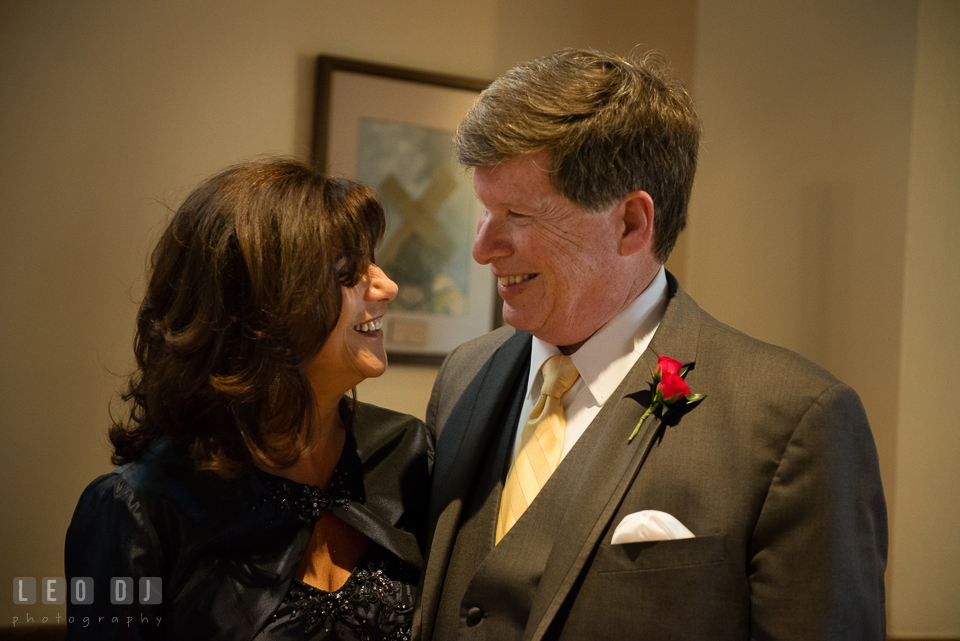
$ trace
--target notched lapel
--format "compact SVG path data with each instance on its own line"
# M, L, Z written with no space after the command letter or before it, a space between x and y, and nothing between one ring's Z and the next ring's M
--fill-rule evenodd
M661 417L647 416L634 440L628 443L629 436L651 402L652 371L656 367L658 355L668 356L686 363L696 361L700 327L699 308L679 287L674 277L668 273L668 305L660 325L649 346L587 430L600 430L593 445L594 450L582 474L557 540L541 580L523 639L540 640L548 630L554 618L580 576L641 468L660 431ZM667 415L667 425L675 424L685 412L678 412L676 417Z
M650 448L657 421L647 420L636 438L628 444L628 437L649 404L649 397L643 396L643 390L649 388L652 378L646 359L641 357L615 393L608 401L582 438L590 438L581 445L592 447L592 451L582 472L565 518L540 583L524 638L539 639L545 634L552 620L575 583L606 529Z
M517 393L516 379L529 362L530 334L518 331L497 349L466 388L445 422L437 447L436 459L437 463L431 496L431 524L435 521L440 512L454 499L465 500L471 489L481 460L491 438L495 438L498 430L490 428L492 421Z
M415 614L414 626L420 629L420 636L428 641L432 638L445 577L459 527L463 508L469 499L486 447L500 432L491 422L510 401L516 390L515 380L526 368L529 361L530 335L525 332L516 332L495 351L468 384L444 422L436 448L434 476L431 491L428 526L432 532L428 542L429 556L425 570L421 575L420 598Z

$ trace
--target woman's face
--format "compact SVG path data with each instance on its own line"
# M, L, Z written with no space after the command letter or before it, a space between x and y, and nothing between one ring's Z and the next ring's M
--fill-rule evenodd
M386 311L387 303L396 297L399 288L379 267L371 263L363 277L355 286L342 288L342 307L337 325L319 353L307 367L307 373L316 388L329 389L332 398L337 398L366 378L380 376L386 369L387 359L383 343L382 319Z

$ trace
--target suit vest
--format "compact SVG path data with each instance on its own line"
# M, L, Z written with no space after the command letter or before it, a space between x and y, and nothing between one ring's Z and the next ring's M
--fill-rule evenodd
M502 427L497 438L491 439L469 500L462 514L460 527L448 567L439 606L433 637L436 641L455 639L487 639L501 641L520 639L527 624L532 603L555 540L563 536L558 530L570 506L569 497L573 495L596 439L597 430L587 429L518 521L496 547L494 541L500 501L520 412L522 397L518 393L498 420Z

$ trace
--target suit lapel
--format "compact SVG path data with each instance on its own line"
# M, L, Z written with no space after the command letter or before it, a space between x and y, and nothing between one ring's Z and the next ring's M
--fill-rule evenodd
M531 608L531 613L524 639L541 639L594 552L648 454L661 424L659 417L648 416L634 440L628 443L629 435L650 403L652 378L659 354L687 362L695 361L700 327L697 305L678 287L677 281L668 273L668 305L659 328L650 345L587 430L600 430L589 445L593 448L571 499L572 508L567 512Z
M445 573L449 564L464 507L469 501L482 459L492 439L497 439L502 429L511 429L495 423L504 408L510 406L518 392L517 379L528 365L531 336L525 332L517 332L497 349L466 388L445 423L436 447L436 466L431 491L429 526L432 533L428 544L429 558L421 580L421 597L418 611L422 638L430 640L443 588Z
M489 443L499 432L496 425L492 425L504 407L508 406L518 392L515 379L528 364L531 336L524 332L517 332L502 345L491 357L468 387L447 420L436 447L437 467L434 471L433 490L431 496L431 522L454 500L464 501L469 495L483 455Z

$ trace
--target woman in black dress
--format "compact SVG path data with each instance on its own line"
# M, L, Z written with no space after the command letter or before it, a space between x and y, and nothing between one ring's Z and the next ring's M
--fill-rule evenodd
M65 567L69 584L68 639L408 639L419 569L433 439L421 421L344 397L364 378L381 375L387 365L380 323L398 289L373 262L373 251L384 233L384 213L370 190L349 181L328 178L293 160L279 160L231 167L197 188L176 212L153 253L152 270L138 316L135 350L138 367L124 395L130 414L109 430L117 469L93 481L82 494L67 534Z

